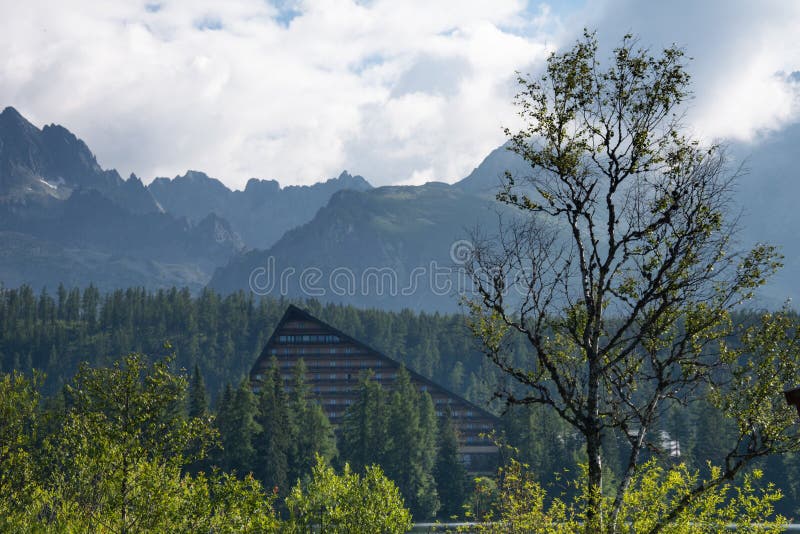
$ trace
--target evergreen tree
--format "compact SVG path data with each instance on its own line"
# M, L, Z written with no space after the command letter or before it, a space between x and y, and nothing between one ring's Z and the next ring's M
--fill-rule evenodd
M196 363L189 387L189 416L201 418L206 417L208 413L208 400L205 382L197 364Z
M414 516L418 518L432 518L438 509L438 500L432 472L435 451L433 437L430 427L429 416L421 413L424 405L427 413L427 403L422 401L406 370L402 367L398 372L388 409L389 414L388 427L388 435L390 443L383 465L388 476L397 483Z
M228 386L223 397L217 417L222 447L223 468L227 471L235 470L242 475L253 472L256 466L256 450L253 444L261 428L255 419L257 412L256 402L247 380L243 380L235 391Z
M459 516L463 513L462 506L466 500L468 479L466 470L459 453L459 443L457 431L448 410L439 420L438 444L434 474L438 494L441 501L441 508L439 515L444 518Z
M345 412L344 420L340 428L341 451L354 470L362 472L366 466L377 463L384 465L388 441L387 430L388 420L386 395L380 385L371 379L371 372L361 374L358 392L358 398Z
M437 445L438 425L433 401L428 391L418 394L419 430L417 439L418 483L417 493L418 497L418 510L421 517L431 518L435 516L441 505L434 475L437 453Z
M315 400L310 398L311 392L306 380L307 367L301 358L294 367L292 385L289 396L289 412L292 432L295 437L290 447L289 474L290 483L309 475L314 464L317 454L328 462L336 455L336 445L332 426L319 403Z
M258 468L255 473L257 477L267 487L273 487L287 491L290 484L289 473L290 448L296 436L292 432L288 409L288 404L279 367L274 357L271 368L264 378L258 402L258 421L261 430L257 437L257 446Z

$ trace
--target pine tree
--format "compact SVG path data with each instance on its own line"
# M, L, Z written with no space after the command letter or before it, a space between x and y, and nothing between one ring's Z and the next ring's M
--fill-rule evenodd
M266 487L275 487L281 490L288 490L289 484L289 465L290 449L295 437L292 432L288 410L288 404L279 367L277 361L273 359L271 368L262 382L260 395L258 401L258 420L261 430L257 437L257 457L258 467L255 473Z
M255 399L247 380L243 380L235 391L231 390L230 385L226 388L217 418L219 426L220 438L223 449L222 455L224 469L228 471L235 470L241 474L252 473L255 467L256 453L254 442L260 428L255 419L257 413Z
M203 418L207 416L208 412L208 400L205 382L197 364L196 363L189 387L189 409L188 411L189 417L194 417Z
M459 443L457 431L448 410L439 421L438 443L436 461L434 472L437 489L441 502L441 509L439 515L445 518L462 515L462 506L466 500L468 479L466 470L459 454Z
M418 518L432 518L438 509L438 500L432 473L435 444L432 440L431 423L428 414L422 414L423 403L406 370L401 368L397 375L389 406L388 434L390 446L387 451L384 467L388 476L397 483L414 516ZM430 412L434 411L431 403ZM425 406L426 413L429 407Z
M315 464L315 457L318 455L328 462L336 455L336 445L332 426L318 402L311 398L310 389L306 381L307 367L301 358L294 369L291 391L288 399L291 430L294 436L290 449L289 468L289 481L293 482L308 475Z
M371 379L371 372L361 374L357 401L347 409L340 430L341 445L340 450L344 460L348 461L354 470L361 472L369 465L377 463L385 466L386 449L388 444L388 419L386 395L380 385Z
M421 517L431 518L435 516L441 505L437 489L434 475L437 453L437 438L438 432L436 415L432 398L426 390L418 395L419 425L419 431L417 439L417 457L419 464L418 485L417 489L418 501L417 506Z

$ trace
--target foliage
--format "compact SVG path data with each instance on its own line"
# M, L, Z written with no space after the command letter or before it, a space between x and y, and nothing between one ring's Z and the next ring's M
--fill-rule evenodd
M620 533L635 533L703 534L731 532L731 525L737 525L736 532L781 533L786 519L774 515L774 503L782 496L771 483L761 489L757 484L763 473L757 470L745 475L740 485L729 483L716 486L691 501L691 505L665 523L664 518L671 515L676 503L692 492L701 481L698 473L681 464L666 469L651 461L641 465L624 498L620 513ZM498 474L499 485L496 491L495 516L491 513L481 516L479 525L468 528L483 532L568 534L581 530L585 520L586 503L590 500L586 466L580 477L573 482L578 490L573 499L549 496L526 465L512 459ZM604 497L601 513L609 517L613 513L614 499ZM719 468L710 468L711 478L719 476Z
M520 89L515 102L525 125L516 133L506 129L510 148L530 165L524 178L507 173L497 199L519 209L520 218L505 224L499 236L475 236L476 247L470 269L479 296L468 303L473 331L482 341L490 361L512 381L497 394L511 404L538 404L548 407L581 436L587 470L586 532L620 532L622 508L639 466L648 453L664 455L657 439L667 412L705 401L736 422L720 470L674 503L674 510L658 520L669 524L705 492L712 492L756 458L798 448L798 426L789 421L787 408L777 409L781 390L800 374L793 332L787 321L774 328L769 317L743 338L743 347L730 343L738 332L731 315L781 263L774 249L762 244L742 254L730 252L732 224L726 219L734 173L729 172L723 150L716 146L704 147L682 133L681 106L690 94L683 51L673 45L656 54L640 47L632 36L625 36L606 65L598 58L596 37L588 32L569 51L551 55L540 78L519 76ZM521 336L528 342L531 358L512 358L509 343ZM604 448L617 448L622 456L618 469L605 468ZM602 513L607 494L614 496L610 516ZM769 340L778 332L785 333L777 344Z
M278 529L270 498L263 493L259 484L251 479L239 481L227 474L189 476L182 471L193 460L202 458L216 436L208 418L190 418L185 415L187 379L169 371L169 360L148 364L140 354L130 354L110 368L91 368L83 364L72 385L66 388L63 403L40 404L33 382L17 374L0 376L0 432L11 431L14 436L1 434L3 448L0 457L0 480L4 485L0 506L2 531L130 533L141 532L196 532L198 528L222 532L269 532Z
M37 369L46 374L44 393L56 393L75 374L79 362L87 358L92 366L105 366L128 353L136 351L154 356L164 356L163 342L170 341L177 366L191 371L198 367L212 396L217 397L227 383L237 384L249 371L290 301L270 298L257 299L243 291L224 296L207 289L194 296L186 289L173 288L150 292L138 287L101 294L95 287L67 289L61 286L56 297L44 290L37 294L29 285L17 288L0 288L0 369L9 372L14 369L26 372ZM478 394L486 372L476 343L470 336L461 316L455 315L369 310L308 300L291 302L309 310L312 314L363 341L418 372L461 393ZM484 403L484 398L476 396L472 400Z
M223 534L280 532L280 522L275 516L273 508L274 495L267 495L262 489L261 485L251 476L240 479L230 474L216 473L209 477L200 472L196 477L186 476L182 481L183 494L181 504L177 509L177 513L171 518L170 530L177 532L211 532Z
M345 460L352 463L354 470L362 473L370 464L378 464L384 469L388 477L396 483L415 518L433 518L440 507L433 471L436 459L436 444L437 424L432 400L427 392L420 393L411 383L409 373L404 369L400 369L392 390L388 393L377 383L371 380L368 374L361 377L358 400L346 410L340 433L341 443L340 450Z
M363 476L351 471L349 465L345 464L342 475L337 475L321 456L317 456L317 463L312 472L312 478L305 487L299 481L286 500L290 515L285 532L319 532L347 534L357 532L403 533L411 529L411 515L404 505L398 488L386 477L378 466L366 466Z
M32 457L32 450L35 445L38 419L39 397L35 382L28 379L19 372L0 375L0 497L0 531L20 530L19 525L25 523L36 501L37 487L35 476L35 463Z

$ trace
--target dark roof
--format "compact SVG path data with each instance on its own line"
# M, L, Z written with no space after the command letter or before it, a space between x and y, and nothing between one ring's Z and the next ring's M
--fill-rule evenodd
M290 304L270 337L261 354L251 369L252 376L261 363L270 359L267 349L272 344L276 336L286 322L294 320L303 320L315 322L328 329L348 342L361 347L372 353L380 358L397 366L405 368L413 381L434 387L481 413L482 416L499 421L497 416L478 406L443 386L408 368L404 364L393 359L375 349L317 318L306 311L294 305Z

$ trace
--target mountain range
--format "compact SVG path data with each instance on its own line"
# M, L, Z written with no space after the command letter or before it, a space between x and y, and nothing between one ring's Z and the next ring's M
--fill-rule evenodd
M459 263L462 248L471 246L467 238L476 227L491 235L499 218L511 214L493 198L503 172L524 172L524 162L502 147L493 151L466 177L451 185L433 182L418 186L373 187L363 177L346 173L313 185L281 187L276 180L251 179L243 190L231 190L220 181L196 170L174 178L155 178L147 187L135 174L124 180L115 170L103 170L86 144L62 126L49 125L39 129L10 107L0 113L0 282L7 287L26 283L36 288L93 284L103 290L141 285L153 289L178 285L197 291L207 285L222 292L245 290L261 295L311 297L372 307L454 311L458 292L468 286ZM777 244L785 256L786 267L760 294L756 306L774 307L800 293L800 249L793 234L800 218L795 205L798 177L793 155L800 139L800 124L755 144L731 144L732 161L744 161L749 172L739 179L737 199L742 208L738 245L743 247L761 241Z

